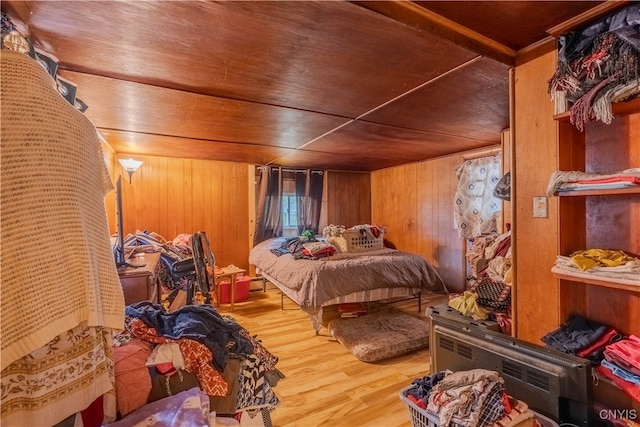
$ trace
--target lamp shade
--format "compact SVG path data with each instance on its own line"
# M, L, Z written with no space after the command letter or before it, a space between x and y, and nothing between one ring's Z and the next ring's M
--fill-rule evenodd
M120 164L122 165L127 172L131 172L132 173L136 171L142 164L144 162L132 159L119 159Z
M127 172L129 176L129 182L131 183L132 176L135 171L141 166L143 162L141 161L136 160L132 159L119 159L120 163Z

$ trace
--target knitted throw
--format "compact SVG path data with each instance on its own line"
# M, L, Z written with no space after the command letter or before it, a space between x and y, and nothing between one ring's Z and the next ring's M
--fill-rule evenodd
M54 81L36 61L18 52L1 50L1 84L0 201L1 277L0 290L2 329L1 338L1 369L23 356L42 346L58 335L86 321L88 325L117 329L124 328L124 299L111 248L104 199L105 194L113 188L104 160L96 130L88 118L68 104L56 90Z

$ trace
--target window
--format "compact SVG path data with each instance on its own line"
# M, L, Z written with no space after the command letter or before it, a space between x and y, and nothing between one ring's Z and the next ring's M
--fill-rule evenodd
M284 193L282 200L282 207L283 229L293 229L297 230L297 202L296 195L291 193Z

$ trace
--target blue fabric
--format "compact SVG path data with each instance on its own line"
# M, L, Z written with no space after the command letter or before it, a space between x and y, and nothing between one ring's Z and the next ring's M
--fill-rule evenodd
M624 380L640 386L640 376L635 375L628 371L615 364L605 359L601 361L601 365L611 370L613 374Z
M609 326L585 319L577 315L572 317L569 321L556 330L544 336L541 340L549 346L566 353L573 354L582 349L583 349L597 341L609 328Z
M427 401L432 388L445 377L445 371L441 371L428 376L422 378L413 380L412 385L413 386L406 391L406 395L411 395L426 402Z
M149 326L155 328L159 335L173 339L188 338L204 344L213 354L213 364L218 371L222 372L226 366L229 358L229 350L239 355L252 354L254 350L253 345L240 334L241 326L232 320L225 319L212 307L208 305L189 305L181 308L171 313L166 312L161 306L145 301L126 306L125 314L140 319ZM230 349L226 348L229 343L235 343Z

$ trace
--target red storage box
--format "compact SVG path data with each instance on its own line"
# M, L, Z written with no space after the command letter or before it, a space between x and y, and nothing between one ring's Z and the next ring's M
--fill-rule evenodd
M249 297L250 283L251 279L250 276L237 276L236 281L236 287L234 303L242 302L247 301ZM227 304L231 302L231 297L230 280L225 280L217 283L217 285L219 288L219 296L221 304Z

